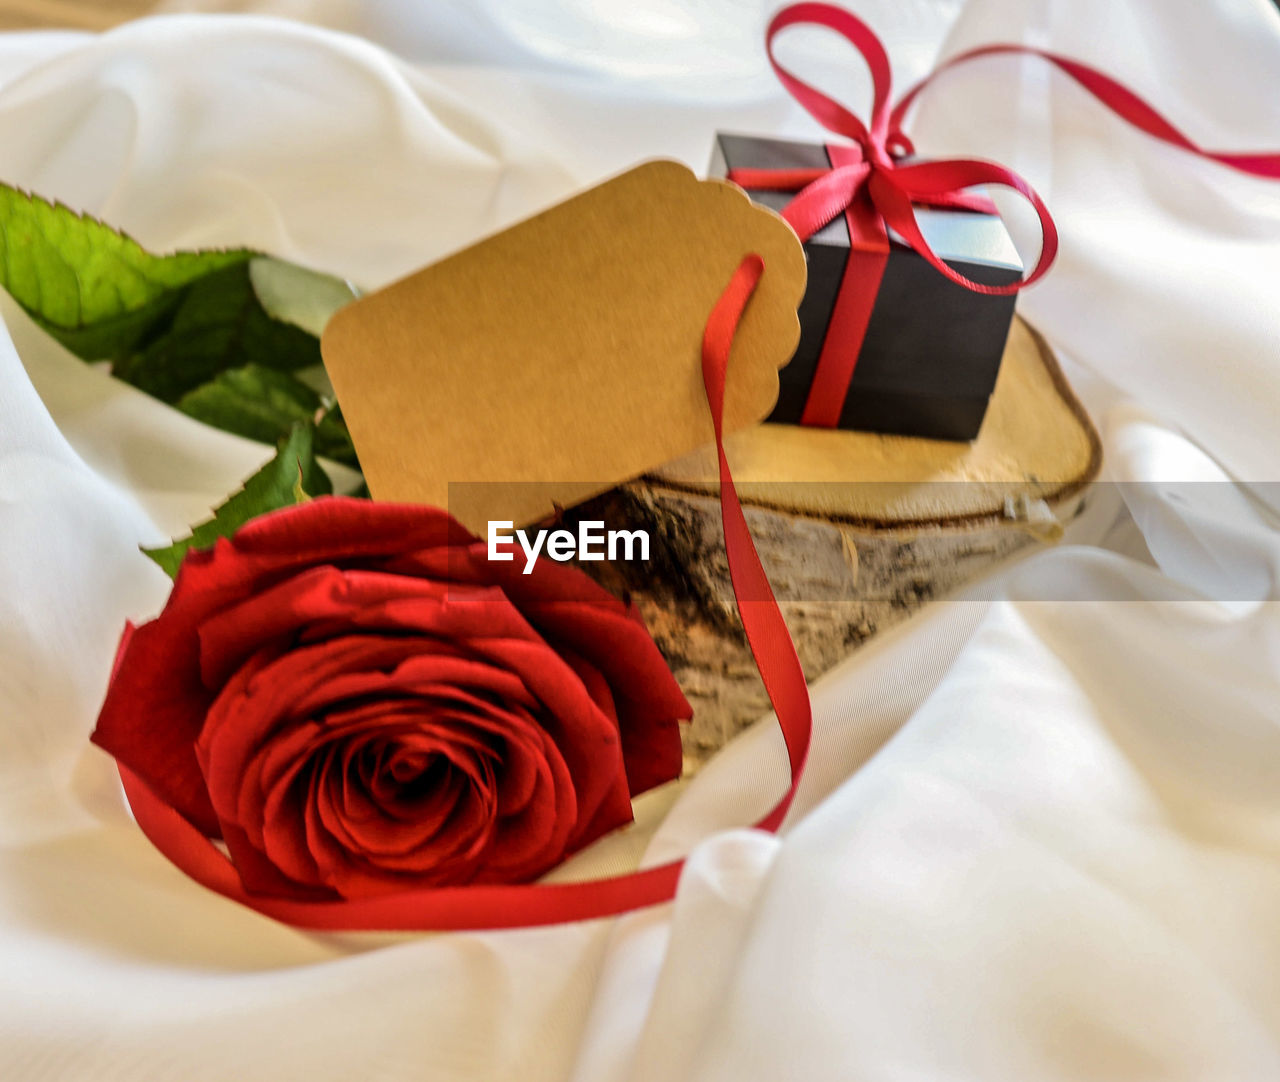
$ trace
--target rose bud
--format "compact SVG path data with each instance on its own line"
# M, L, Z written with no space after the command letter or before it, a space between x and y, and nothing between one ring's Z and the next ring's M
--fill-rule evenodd
M528 576L513 562L488 562L483 544L442 510L327 497L256 519L228 540L187 556L162 614L126 634L92 739L145 784L153 795L208 837L222 842L247 893L297 899L362 899L420 887L529 881L595 839L632 820L631 797L680 774L679 722L691 711L639 616L575 568L541 560Z

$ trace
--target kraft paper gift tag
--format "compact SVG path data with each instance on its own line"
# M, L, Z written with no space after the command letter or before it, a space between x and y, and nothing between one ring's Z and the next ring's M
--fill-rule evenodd
M766 270L740 325L727 380L725 423L729 432L766 418L777 398L777 370L789 360L798 340L797 309L807 275L802 247L788 225L724 181L700 181L681 164L656 160L639 166L348 306L333 316L322 338L323 356L374 498L441 505L480 534L490 519L529 524L689 452L713 438L701 375L701 339L708 315L735 268L750 251L762 255Z

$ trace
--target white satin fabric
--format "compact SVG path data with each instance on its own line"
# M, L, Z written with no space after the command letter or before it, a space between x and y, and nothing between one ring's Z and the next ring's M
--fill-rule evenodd
M329 936L295 932L204 891L164 862L128 818L109 759L87 743L121 624L160 607L168 580L136 552L195 521L265 457L262 448L200 426L57 350L6 302L0 348L0 1078L19 1080L494 1079L661 1082L702 1079L1262 1082L1280 1077L1280 508L1275 489L1280 401L1280 186L1238 176L1142 138L1034 61L998 60L948 78L912 126L921 152L995 157L1024 173L1049 200L1064 238L1057 268L1020 305L1062 353L1104 433L1111 488L1062 547L1025 560L870 644L816 686L813 765L781 839L736 829L777 794L786 769L775 729L762 723L681 791L649 803L648 861L693 849L677 903L615 921L489 935ZM725 0L610 0L354 4L314 2L284 11L378 37L412 64L356 38L276 19L177 17L144 21L103 36L25 35L0 38L0 176L121 224L152 248L245 243L377 286L635 160L660 153L704 166L714 129L818 134L770 80L757 43L763 4ZM1101 66L1149 97L1205 145L1264 149L1280 143L1280 18L1267 0L861 0L853 5L888 38L901 79L923 72L934 55L1001 38L1047 46ZM840 55L800 31L784 48L864 97L862 77L841 76ZM580 859L579 872L615 869L647 841L642 831Z

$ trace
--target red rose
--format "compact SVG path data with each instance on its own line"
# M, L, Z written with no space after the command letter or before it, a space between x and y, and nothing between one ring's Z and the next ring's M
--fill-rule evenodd
M442 510L328 497L262 517L209 550L188 555L161 616L126 634L93 740L141 779L157 797L209 837L221 839L247 892L299 899L359 899L424 886L529 880L601 835L632 820L630 796L678 776L682 762L678 725L691 711L638 615L577 570L543 560L526 576L517 563L488 563L484 546Z

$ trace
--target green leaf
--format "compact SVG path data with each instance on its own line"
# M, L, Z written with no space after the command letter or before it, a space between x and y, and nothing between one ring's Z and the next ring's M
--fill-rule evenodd
M284 373L253 364L226 370L209 382L184 395L176 404L178 409L207 424L265 443L274 443L288 434L297 422L315 422L314 449L316 454L358 469L359 464L351 437L337 404L324 410L325 400L294 373Z
M211 547L219 538L228 537L253 518L298 503L301 495L312 496L328 494L332 489L329 479L314 459L312 426L299 423L279 445L276 456L245 482L244 487L215 510L213 518L195 527L191 535L168 546L142 551L174 578L187 552Z
M294 423L319 419L314 434L316 452L358 468L355 451L325 375L317 337L331 313L357 295L349 283L242 249L153 255L122 233L101 222L0 183L0 283L41 326L81 358L111 360L113 375L211 425L270 444L289 434Z
M139 352L115 361L113 375L171 404L228 368L254 364L279 370L305 368L322 363L317 338L294 326L272 319L263 308L252 287L247 263L212 272L186 288L169 321Z
M165 256L152 255L131 238L101 222L8 185L0 184L0 284L40 325L73 352L86 359L114 359L137 347L151 329L174 309L185 287L213 271L247 263L254 253L244 250L181 252Z
M183 395L176 403L177 409L207 424L265 443L272 443L289 434L294 424L314 421L324 405L319 395L292 375L254 364L222 371L212 380Z
M264 256L253 259L249 269L255 293L266 311L275 319L295 325L319 338L333 313L359 296L351 284L338 278L291 263Z
M303 468L299 466L292 490L293 500L294 504L302 504L310 502L313 497L307 493L304 485L305 477Z

